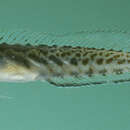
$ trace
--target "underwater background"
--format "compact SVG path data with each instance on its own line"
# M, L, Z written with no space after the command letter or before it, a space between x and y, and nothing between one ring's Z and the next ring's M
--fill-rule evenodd
M37 82L23 83L0 83L0 130L130 130L130 83L114 84L103 85L87 86L75 88L67 88L57 87L45 82L35 81ZM20 1L16 0L0 0L0 26L1 30L18 30L16 29L30 30L36 32L50 32L56 33L73 32L95 29L99 28L100 30L118 28L119 30L128 31L130 30L130 1L126 0L97 0L42 0L24 0ZM125 48L125 46L129 46L130 44L129 42L125 42L125 44L119 41L119 45ZM103 42L101 45L104 47Z

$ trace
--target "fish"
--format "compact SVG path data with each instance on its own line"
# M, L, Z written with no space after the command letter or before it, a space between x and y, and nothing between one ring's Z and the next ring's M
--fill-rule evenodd
M101 36L107 35L107 41L109 36L115 35L117 38L120 34L124 38L125 35L127 38L127 43L129 40L129 35L121 32L118 33L114 32L115 33L109 32L100 31L96 32L91 32L84 33L82 32L74 34L71 34L72 36L70 41L66 42L70 44L64 44L60 41L65 41L64 39L70 39L70 34L58 35L46 34L46 36L50 38L47 39L51 39L52 44L48 43L50 42L42 43L46 41L42 34L37 34L31 35L37 37L38 39L34 38L33 45L29 38L22 34L23 32L21 32L19 36L23 35L22 36L21 41L17 41L18 36L14 36L15 32L11 33L7 36L7 33L3 36L0 32L0 81L5 82L29 82L38 80L42 81L46 81L55 86L69 87L74 86L86 86L100 84L130 82L130 77L124 77L123 74L130 74L130 52L122 49L121 50L117 49L113 49L110 41L110 47L102 46L104 45L97 46L97 48L95 44L89 44L90 40L87 41L88 43L82 42L85 44L79 44L74 41L74 37L78 36L82 37L89 36L90 39L97 39L92 36L97 36L102 40ZM55 43L57 39L59 42ZM117 42L119 42L119 36ZM94 41L97 45L98 41L96 42ZM74 44L71 44L73 40ZM83 42L86 39L84 38ZM121 47L121 45L119 46L116 47ZM58 43L61 42L62 44ZM43 40L40 39L43 38Z

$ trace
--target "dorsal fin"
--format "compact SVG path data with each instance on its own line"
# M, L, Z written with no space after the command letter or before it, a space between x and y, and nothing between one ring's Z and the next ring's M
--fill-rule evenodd
M9 30L11 31L4 30L0 30L0 43L7 42L5 43L13 44L17 43L22 44L27 44L27 43L35 45L40 44L59 45L63 45L82 46L86 46L91 48L93 47L97 48L114 49L119 50L130 51L130 44L129 46L130 40L130 33L126 31L120 31L119 29L115 30L111 30L107 29L109 30L92 30L76 32L70 33L72 32L64 33L53 33L39 32L35 32L24 30Z

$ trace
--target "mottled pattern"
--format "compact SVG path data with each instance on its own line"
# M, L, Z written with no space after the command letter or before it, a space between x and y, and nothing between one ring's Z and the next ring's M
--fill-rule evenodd
M5 43L1 43L3 44L0 44L0 60L5 59L25 68L29 70L31 70L35 68L40 74L47 76L58 76L62 77L65 76L74 76L76 77L85 75L90 76L92 76L96 74L100 74L104 76L108 74L121 74L125 72L130 72L130 53L128 52L124 52L111 50L107 50L103 48L100 49L83 47L78 46L74 47L70 46L60 46L52 45L54 46L43 45L39 45L33 46L29 44L23 45L18 44L10 45Z

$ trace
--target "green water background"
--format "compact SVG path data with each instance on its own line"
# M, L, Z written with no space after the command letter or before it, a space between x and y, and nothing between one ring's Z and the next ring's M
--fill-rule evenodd
M0 83L0 130L130 130L130 84L126 83L122 85L104 86L99 85L95 87L69 88L58 88L51 85L47 83L37 82L31 83L25 83L21 84L13 83ZM23 1L15 0L0 0L0 27L4 29L20 29L29 29L33 31L44 32L65 32L70 31L74 32L76 31L85 30L92 27L97 27L102 29L108 27L110 30L115 25L122 29L126 29L130 30L130 1L126 0L58 0L21 0Z

